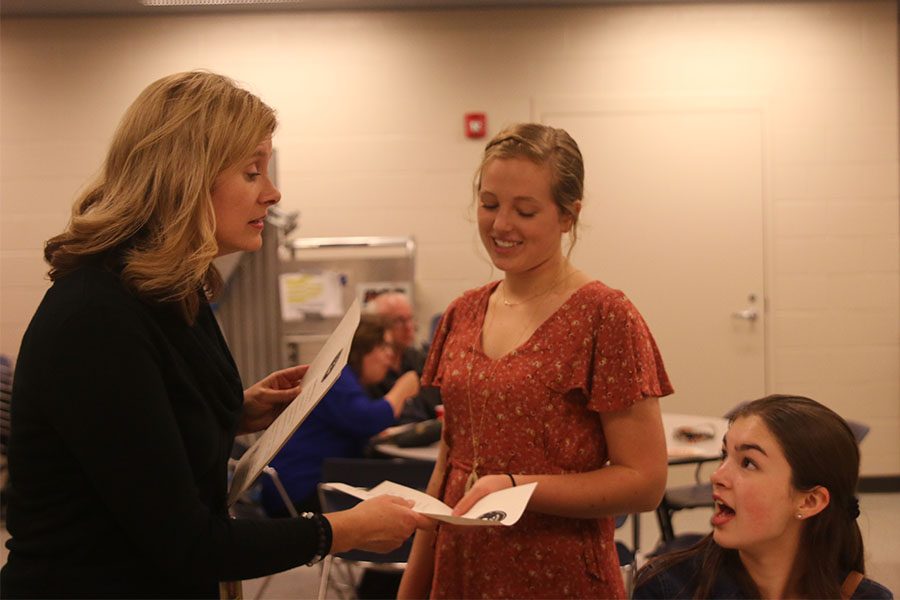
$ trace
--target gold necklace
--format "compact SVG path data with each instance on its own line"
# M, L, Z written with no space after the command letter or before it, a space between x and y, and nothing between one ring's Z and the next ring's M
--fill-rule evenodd
M525 299L515 302L508 300L505 291L506 288L505 281L501 282L500 289L500 299L504 306L511 307L525 304L537 298L547 295L559 284L565 281L575 273L575 269L566 274L567 268L568 265L564 265L559 276L544 290Z
M472 407L471 386L472 371L474 370L474 360L475 354L473 348L473 361L467 365L468 370L467 379L467 392L468 408L470 419L470 426L473 456L471 472L465 483L464 490L467 493L479 478L478 474L479 458L478 448L480 433L483 428L484 416L487 407L483 405L480 419L478 425L478 434L476 431ZM491 375L496 364L495 362L491 370Z
M479 464L479 455L478 450L480 433L483 429L484 416L487 411L485 406L483 406L478 425L477 434L474 420L473 405L471 394L471 386L472 372L474 369L474 362L477 356L476 347L477 341L472 344L470 356L472 357L467 366L467 381L466 389L467 403L470 420L470 435L472 442L472 449L473 455L471 472L465 483L464 490L467 493L477 481L479 477L477 471ZM494 370L503 357L501 355L491 366L489 375L493 375ZM490 315L490 319L485 325L485 330L493 323L494 315L494 311ZM476 340L480 340L481 336L481 331L479 331ZM487 379L482 375L481 380ZM490 310L490 304L488 304L488 310Z

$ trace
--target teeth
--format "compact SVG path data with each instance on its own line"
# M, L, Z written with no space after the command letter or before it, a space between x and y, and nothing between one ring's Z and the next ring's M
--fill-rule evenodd
M730 506L719 500L715 501L715 505L717 512L726 512L733 513L734 511Z
M499 246L503 248L509 248L513 247L519 243L517 242L512 242L501 240L495 239L495 243Z

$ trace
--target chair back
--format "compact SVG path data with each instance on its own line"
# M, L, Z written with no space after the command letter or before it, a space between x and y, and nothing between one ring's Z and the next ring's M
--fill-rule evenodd
M358 487L371 488L386 480L424 491L427 485L434 467L434 462L403 459L375 459L329 458L323 462L322 477L324 483L318 484L318 494L323 513L348 509L357 504L360 500L331 488L327 482L339 482ZM360 550L354 550L327 557L322 563L318 600L325 600L332 577L332 565L349 565L396 574L402 573L411 551L413 535L402 545L390 553L378 553ZM352 577L347 576L349 583L333 582L343 588L355 590L356 586Z
M622 528L630 517L632 524L632 546L630 547L624 542L619 539L615 539L615 546L619 562L620 570L625 588L627 597L631 597L633 586L634 575L637 568L637 555L639 548L640 528L640 514L623 514L615 517L614 520L616 529Z
M845 420L847 424L851 430L856 440L857 444L861 443L864 438L866 437L870 430L869 426L863 423L856 421L849 420Z
M434 468L434 462L398 458L384 459L354 458L328 458L323 462L322 473L322 482L339 482L358 487L371 488L386 480L419 490L425 490Z
M325 483L319 484L318 490L319 498L323 513L350 509L361 501L358 499L329 487L327 482L342 482L356 487L371 488L386 480L422 491L426 488L434 467L431 462L402 459L375 459L329 458L323 462L322 478ZM376 564L401 564L406 562L411 548L412 537L399 548L391 552L383 554L358 550L354 550L337 555L346 560Z

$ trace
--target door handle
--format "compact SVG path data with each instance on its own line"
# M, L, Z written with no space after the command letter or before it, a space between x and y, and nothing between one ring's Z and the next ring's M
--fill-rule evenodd
M759 316L758 311L753 307L731 313L733 318L745 320L753 322L757 320Z

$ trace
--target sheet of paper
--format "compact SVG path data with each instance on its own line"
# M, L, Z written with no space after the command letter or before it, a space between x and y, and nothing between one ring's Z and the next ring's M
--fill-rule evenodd
M357 299L351 306L337 327L312 362L302 382L302 391L244 454L236 466L229 491L228 504L232 505L243 492L251 486L262 470L275 456L335 382L347 362L351 342L360 320L360 304Z
M459 516L452 516L452 509L438 500L420 491L386 480L370 490L355 487L342 483L327 483L333 488L363 500L386 494L398 496L414 502L413 510L423 515L453 524L471 526L493 526L500 525L511 526L519 520L524 511L537 483L526 484L498 491L483 497L466 514Z

